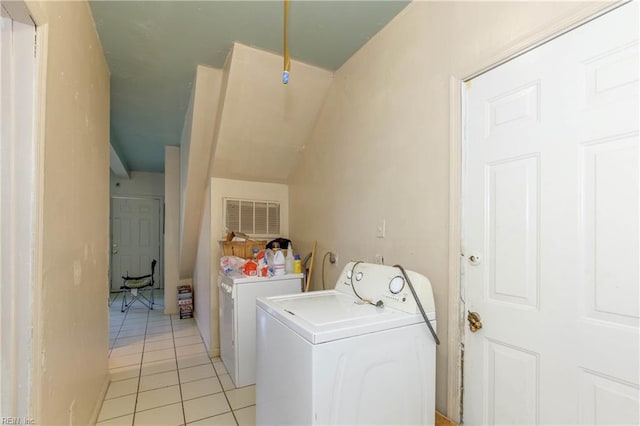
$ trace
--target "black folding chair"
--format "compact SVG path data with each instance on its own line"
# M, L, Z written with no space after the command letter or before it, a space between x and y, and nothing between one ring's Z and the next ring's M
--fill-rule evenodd
M138 301L151 310L153 310L154 300L154 273L157 262L154 258L151 263L151 273L148 275L134 277L128 276L122 276L123 280L123 284L120 288L123 296L121 312L127 311L134 302ZM143 290L150 289L150 298L146 297L142 292ZM127 302L126 297L127 293L131 293L131 298L129 302Z

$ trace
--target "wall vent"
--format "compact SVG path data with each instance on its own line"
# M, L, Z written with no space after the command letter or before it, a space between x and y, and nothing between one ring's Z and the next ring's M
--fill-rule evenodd
M224 198L224 205L225 227L227 232L234 231L238 231L256 236L279 236L281 218L280 203L271 201Z

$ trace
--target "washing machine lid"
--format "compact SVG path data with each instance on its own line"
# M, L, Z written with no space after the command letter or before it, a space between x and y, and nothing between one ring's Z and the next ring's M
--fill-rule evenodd
M262 298L257 298L257 305L312 344L318 344L332 341L424 322L421 315L410 314L391 308L378 308L369 304L359 304L357 298L336 290L328 290L291 295ZM429 313L428 318L435 327L435 313ZM425 332L430 333L425 323Z

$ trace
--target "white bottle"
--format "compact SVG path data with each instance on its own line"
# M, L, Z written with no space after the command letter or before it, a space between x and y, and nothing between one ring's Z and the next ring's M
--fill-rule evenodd
M268 248L265 251L264 261L268 269L268 276L273 276L274 274L274 268L273 270L274 262L273 264L274 257L274 253L272 249Z
M288 246L285 265L285 269L287 274L289 274L293 273L294 269L294 257L291 243L289 243Z
M274 245L273 251L274 249L273 265L274 275L278 276L281 275L285 275L286 272L285 267L285 259L284 255L280 249Z

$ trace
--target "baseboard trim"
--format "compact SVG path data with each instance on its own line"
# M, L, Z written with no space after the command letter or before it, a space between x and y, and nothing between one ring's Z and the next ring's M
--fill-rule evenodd
M435 425L438 426L457 426L457 423L456 423L450 419L440 413L436 411Z

